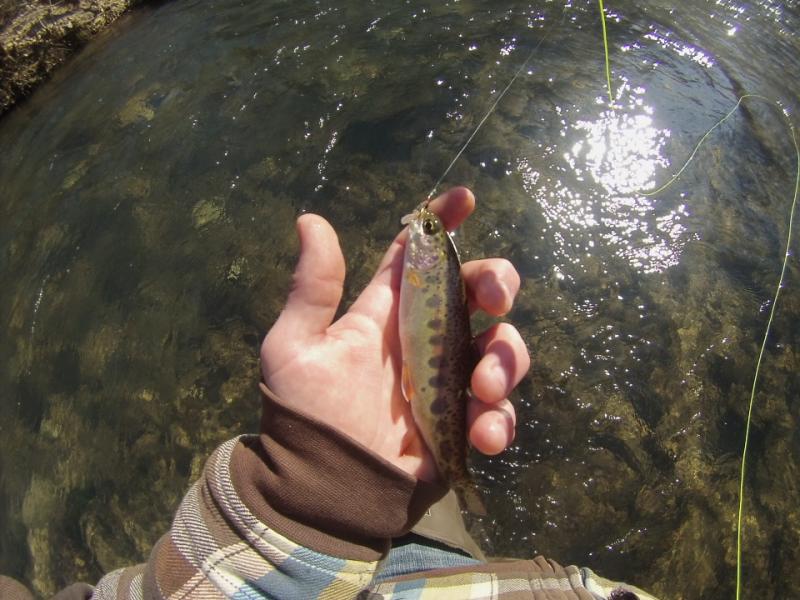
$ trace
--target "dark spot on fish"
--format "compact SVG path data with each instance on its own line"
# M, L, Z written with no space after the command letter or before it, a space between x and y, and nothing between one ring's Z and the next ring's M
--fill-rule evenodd
M437 277L429 275L427 276L426 276L425 280L427 283L432 285L437 283Z
M632 592L621 588L619 588L612 591L610 597L609 595L609 600L638 600L638 596Z
M430 367L435 368L440 368L444 362L441 356L433 356L433 357L429 359L428 364Z
M429 385L434 388L440 387L442 383L442 379L439 374L432 376L428 381Z
M430 296L426 302L426 306L433 308L438 308L441 304L441 300L440 296L436 295L432 295L434 296Z
M437 422L436 426L436 430L439 434L444 435L448 433L449 424L448 424L447 420L443 419L442 419Z
M441 345L443 341L443 336L440 334L434 334L429 338L429 342L433 345Z
M431 413L436 415L440 415L445 413L448 407L446 401L442 398L438 398L433 402L431 403L430 408Z
M427 324L430 328L439 330L438 329L442 326L442 320L440 319L432 319Z

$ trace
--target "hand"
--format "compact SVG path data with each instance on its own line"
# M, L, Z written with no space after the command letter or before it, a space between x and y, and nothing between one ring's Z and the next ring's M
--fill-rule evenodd
M300 242L300 256L287 304L261 346L261 366L265 384L287 404L334 427L409 474L433 482L436 477L435 465L415 426L410 409L401 392L401 357L397 317L406 233L404 229L391 244L374 277L345 315L333 322L342 295L345 272L344 260L335 232L325 219L308 213L296 221ZM499 323L475 338L481 357L471 377L472 396L467 411L469 437L473 447L486 454L498 454L514 440L515 410L506 397L529 369L530 359L518 331L508 323ZM496 258L469 262L461 266L472 311L480 309L496 317L509 311L520 284L519 274L507 260ZM431 201L430 208L440 216L449 231L457 227L474 210L475 200L469 189L456 188Z

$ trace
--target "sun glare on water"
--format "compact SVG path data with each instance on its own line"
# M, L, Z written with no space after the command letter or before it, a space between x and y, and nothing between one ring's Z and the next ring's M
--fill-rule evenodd
M671 131L656 126L652 108L644 103L645 90L641 87L631 88L627 83L617 89L618 99L614 106L604 108L590 118L562 119L561 139L566 140L568 149L559 156L555 148L552 157L558 177L546 175L532 168L528 160L522 158L517 165L527 191L540 206L563 261L578 267L602 245L605 251L625 260L642 273L659 272L677 263L687 239L684 221L688 214L686 204L666 206L658 198L642 195L656 186L656 179L670 163L662 152Z

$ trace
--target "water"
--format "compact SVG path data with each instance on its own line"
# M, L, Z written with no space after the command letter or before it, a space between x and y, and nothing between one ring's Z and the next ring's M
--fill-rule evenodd
M772 1L703 3L613 2L608 8L616 109L607 106L600 25L595 3L429 2L222 2L174 1L125 19L85 50L25 104L0 121L0 313L4 318L0 348L0 571L24 579L41 593L145 559L210 450L226 438L258 427L257 347L283 303L297 251L292 222L303 210L321 213L338 229L348 264L347 299L352 299L370 276L404 214L421 200L530 51L539 44L530 63L444 182L471 186L478 198L478 211L456 238L465 257L508 256L522 273L523 287L511 320L519 327L535 359L515 398L520 422L514 447L499 458L474 460L474 468L489 491L490 518L477 527L490 554L524 556L541 553L637 584L670 598L715 598L733 593L739 456L753 368L778 275L794 176L794 154L782 116L767 104L752 101L716 132L677 183L654 198L636 192L668 179L703 134L747 91L779 99L797 122L799 10ZM799 597L800 546L798 268L793 258L766 355L754 416L745 520L745 584L748 597Z

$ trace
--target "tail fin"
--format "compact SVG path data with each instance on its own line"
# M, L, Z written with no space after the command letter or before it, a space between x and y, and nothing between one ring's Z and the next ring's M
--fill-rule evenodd
M487 511L480 490L474 482L468 480L459 483L455 486L456 492L464 508L474 515L481 516L487 516Z

